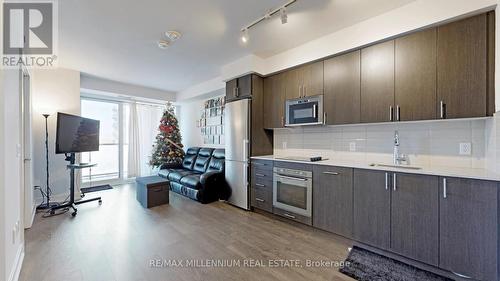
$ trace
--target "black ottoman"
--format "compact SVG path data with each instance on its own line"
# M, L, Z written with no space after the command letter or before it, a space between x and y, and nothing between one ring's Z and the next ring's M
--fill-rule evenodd
M160 205L169 203L169 181L161 177L157 176L149 176L147 177L140 177L136 178L136 197L143 207L148 208Z

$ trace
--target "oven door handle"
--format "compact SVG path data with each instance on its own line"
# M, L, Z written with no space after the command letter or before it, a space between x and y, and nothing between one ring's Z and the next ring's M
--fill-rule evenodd
M286 176L279 174L275 175L279 178L289 179L292 180L306 181L309 179L305 178L300 178L296 177Z

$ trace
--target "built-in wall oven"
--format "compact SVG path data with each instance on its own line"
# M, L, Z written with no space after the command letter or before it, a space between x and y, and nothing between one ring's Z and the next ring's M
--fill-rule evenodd
M312 172L276 167L273 168L273 207L275 207L289 212L307 217L311 217L312 213Z
M305 98L286 100L286 112L285 114L286 118L285 126L294 126L311 125L315 125L322 124L324 119L323 112L323 95L316 96L306 97Z

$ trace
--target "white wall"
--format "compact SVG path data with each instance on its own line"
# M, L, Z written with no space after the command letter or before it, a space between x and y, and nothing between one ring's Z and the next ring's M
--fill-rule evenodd
M69 173L66 167L67 163L63 154L55 154L56 112L61 112L78 115L80 114L80 72L67 69L58 68L53 70L34 70L32 80L33 123L33 153L34 185L38 185L45 189L46 184L45 143L45 120L42 114L45 110L53 113L48 119L49 135L49 161L50 183L53 194L53 199L58 200L63 200L69 191ZM40 195L37 191L34 197L40 199Z
M97 94L108 94L110 93L124 95L131 97L138 97L142 99L147 99L165 101L175 101L176 96L174 92L170 92L141 86L124 83L115 81L108 80L96 77L82 74L81 77L81 85L82 91Z
M185 148L185 149L196 146L199 147L209 147L224 148L224 145L208 144L203 144L203 137L201 133L200 128L196 127L196 120L200 119L201 116L201 112L204 107L204 101L208 99L224 95L224 92L220 91L216 91L207 95L194 99L187 101L182 102L177 104L178 111L179 125L182 138L182 142Z
M2 205L2 213L4 221L3 241L5 254L5 270L3 280L10 280L16 276L21 261L24 254L23 249L24 242L22 213L23 203L23 196L21 177L21 169L22 161L21 157L20 110L20 70L4 70L2 90L3 99L1 120L3 129L2 139L3 151L3 167L2 188L5 192ZM14 230L17 223L19 226L19 231Z
M5 215L0 215L0 274L0 278L5 278L5 245L4 245L6 229L5 222ZM3 179L5 178L5 165L6 161L5 156L5 133L4 122L0 122L0 179ZM1 214L5 214L5 205L4 203L6 199L5 194L5 180L0 180L0 213ZM5 116L4 110L5 102L5 94L4 89L0 87L0 117L3 121ZM0 0L0 22L3 22L3 0ZM4 85L4 72L2 68L0 68L0 85ZM3 46L3 36L0 36L0 46Z

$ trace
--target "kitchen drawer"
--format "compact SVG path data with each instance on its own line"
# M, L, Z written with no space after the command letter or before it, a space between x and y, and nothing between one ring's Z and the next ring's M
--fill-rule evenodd
M312 218L296 214L292 212L286 211L279 208L273 207L273 213L275 214L286 218L292 220L305 224L310 225L312 225Z
M252 180L251 184L252 188L260 189L264 189L267 190L272 191L273 186L273 182L271 181L265 181L257 179L252 179Z
M251 203L252 207L263 210L268 212L272 212L272 190L270 189L256 188L252 188L251 191Z
M253 168L261 170L271 170L272 173L273 163L273 162L274 161L270 160L252 159L251 162L252 169Z
M272 180L273 172L272 167L267 168L269 169L264 169L264 167L261 168L260 166L253 166L252 169L252 173L251 171L252 176L254 176L267 179L270 180Z

